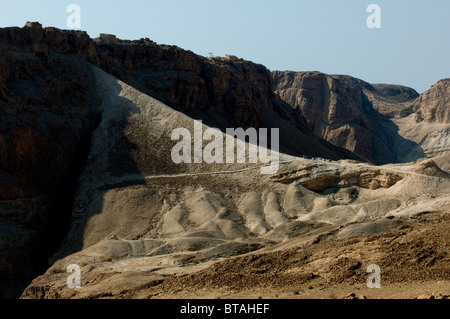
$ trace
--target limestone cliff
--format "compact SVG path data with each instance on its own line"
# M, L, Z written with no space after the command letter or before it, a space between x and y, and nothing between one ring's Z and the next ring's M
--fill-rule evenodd
M276 93L295 109L300 110L309 126L315 134L335 145L344 147L366 159L378 163L385 163L398 161L393 140L398 139L390 121L390 117L409 111L405 104L419 96L414 90L402 86L374 85L349 76L337 75L329 75L318 72L289 72L273 71L273 75Z
M416 113L416 122L419 123L423 121L430 123L450 123L450 79L444 79L439 81L428 90L421 95L414 103L414 110Z
M86 161L91 134L101 115L92 85L92 77L83 58L96 62L96 45L84 33L64 33L52 30L44 30L36 23L29 27L0 29L0 214L0 297L17 297L30 279L42 271L47 259L55 250L68 228L72 208L73 192L78 176Z

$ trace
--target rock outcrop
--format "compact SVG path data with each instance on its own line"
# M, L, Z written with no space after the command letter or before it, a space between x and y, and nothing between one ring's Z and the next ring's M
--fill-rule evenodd
M424 121L430 123L450 123L450 79L443 79L438 82L420 96L414 103L414 110L416 114L415 119L417 123Z
M412 148L399 144L398 152L404 154L408 158L412 160L411 156L407 156L408 153L417 153L418 151L426 154L426 157L431 158L439 167L448 172L450 171L450 90L450 79L445 79L438 82L427 91L420 95L411 105L410 109L412 112L404 116L392 118L392 120L398 128L398 133L405 139L415 142L417 146Z
M338 147L319 138L309 129L299 111L293 109L275 94L271 74L264 66L231 56L206 58L175 46L159 45L148 39L130 41L117 39L117 44L100 38L94 40L98 45L100 60L99 66L108 73L113 75L128 84L172 107L195 118L199 118L209 125L223 130L228 127L280 128L280 148L288 153L336 159L343 158L351 158L362 159L344 148Z
M432 159L421 161L415 169L414 172L420 174L431 176L441 177L445 178L449 178L450 174L447 173L440 168Z
M357 154L366 159L380 164L401 161L396 155L394 141L401 138L396 135L395 128L390 121L390 117L397 113L408 113L408 106L398 104L412 101L419 95L412 89L400 86L378 85L372 85L363 81L349 76L337 75L329 75L318 72L290 72L272 71L276 93L286 102L299 111L315 134L335 145L343 147Z
M448 157L450 153L450 110L448 106L450 101L449 79L441 80L420 96L412 89L398 85L372 84L347 76L337 75L329 75L318 72L287 72L273 71L273 75L276 93L295 109L299 111L315 134L335 145L344 147L362 157L379 164L414 161L420 158L434 158L443 169L449 170Z
M339 165L326 170L322 166L315 164L291 171L278 174L273 176L274 181L282 183L290 183L294 181L298 182L306 188L315 192L334 191L344 188L350 188L353 186L374 190L381 188L389 188L394 185L403 178L402 174L386 171L381 169L375 170L371 168L364 167L348 168L342 169ZM356 192L354 195L357 196Z
M74 188L89 151L91 135L99 120L101 113L92 86L92 77L83 58L95 61L96 53L95 45L86 34L46 30L36 23L30 23L24 28L0 29L0 230L0 295L4 297L17 296L33 277L43 271L47 259L54 251L69 227Z
M174 46L160 46L144 40L139 45L135 42L128 43L119 40L118 43L99 41L98 46L102 61L100 65L104 70L136 88L170 106L184 111L213 109L216 114L227 120L228 124L240 127L249 126L258 127L262 125L262 110L270 107L274 98L270 73L265 67L243 60L234 60L219 58L208 59Z

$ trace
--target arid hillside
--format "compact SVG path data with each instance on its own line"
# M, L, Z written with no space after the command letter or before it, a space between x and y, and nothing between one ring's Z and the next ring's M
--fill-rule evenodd
M332 283L347 285L352 289L365 284L365 268L374 262L384 269L385 284L389 287L405 280L417 286L421 281L449 282L446 246L447 230L438 220L445 222L450 202L448 174L439 169L433 162L379 166L349 161L314 160L280 154L278 173L262 176L259 164L202 164L177 166L170 159L170 135L173 128L184 127L193 130L192 119L131 87L98 69L94 69L97 91L102 93L104 106L101 122L93 134L88 163L79 180L69 235L51 261L49 269L31 283L23 293L22 298L104 298L191 297L198 296L197 288L206 296L254 296L254 288L268 285L272 294L282 294L292 287L319 286L328 290ZM81 289L68 289L66 267L74 263L81 267ZM400 266L407 272L420 271L409 278L396 273ZM398 297L412 296L407 288L393 292ZM448 294L444 285L435 285L443 296ZM117 126L118 118L126 118L123 128ZM395 243L404 250L396 250L395 255L390 255ZM408 247L420 247L413 255ZM419 289L416 297L423 294Z
M0 268L0 298L158 298L197 297L252 298L281 296L340 298L365 285L368 264L380 265L385 296L378 290L364 291L365 296L409 298L431 293L449 295L448 216L450 202L448 164L448 123L445 111L447 92L445 80L421 95L405 87L379 84L374 85L346 76L330 76L314 72L300 73L272 73L263 66L233 56L206 58L174 46L159 45L148 39L131 41L104 34L93 40L85 32L44 28L38 23L31 23L23 28L0 28ZM266 142L265 148L226 134L225 128L255 129ZM179 130L192 137L183 147L190 162L178 162L173 158ZM80 266L81 288L67 287L68 265ZM246 153L241 163L237 154L242 144ZM279 141L279 152L267 151ZM256 162L249 151L257 149ZM262 173L270 167L276 169L267 174ZM226 152L233 152L229 162Z
M397 85L379 84L371 84L349 76L339 75L329 75L318 72L290 72L272 71L276 93L294 109L300 111L309 127L319 136L333 144L347 149L370 161L379 164L408 162L428 157L433 158L448 171L449 124L448 119L449 102L448 80L441 80L426 92L420 95L413 89Z

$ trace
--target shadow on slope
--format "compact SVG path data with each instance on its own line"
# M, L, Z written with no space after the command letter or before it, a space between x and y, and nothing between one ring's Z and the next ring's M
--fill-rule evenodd
M86 62L78 56L53 53L43 57L30 52L30 47L5 46L0 59L0 162L0 296L6 298L16 298L33 277L45 270L47 259L53 254L68 231L75 190L76 182L85 163L90 143L90 137L98 122L99 114L92 90L92 76Z
M78 188L75 195L75 203L73 207L71 229L61 245L59 251L50 259L50 265L55 261L85 248L86 229L88 222L103 211L103 199L109 190L128 186L145 184L145 178L132 155L138 148L136 144L132 142L126 132L129 122L129 117L134 114L139 114L140 110L136 105L126 98L120 95L122 88L118 80L106 82L96 74L97 94L101 100L103 110L100 122L97 128L93 133L91 147L86 164L78 183ZM122 179L123 176L133 176L133 179ZM99 234L100 237L108 234Z

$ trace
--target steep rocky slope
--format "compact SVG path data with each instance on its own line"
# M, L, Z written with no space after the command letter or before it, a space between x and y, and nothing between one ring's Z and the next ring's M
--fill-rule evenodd
M450 171L450 79L445 79L438 82L413 102L414 113L407 117L393 120L399 128L399 133L405 138L415 142L429 158L433 158L439 166L448 172Z
M449 109L448 79L441 80L428 91L419 96L415 90L398 85L370 84L358 79L341 75L329 75L318 72L287 72L273 71L273 75L276 93L295 109L299 109L311 129L319 136L336 145L344 147L367 159L379 164L385 163L414 161L421 158L433 158L439 165L448 170L450 140Z
M194 118L201 119L207 124L222 130L229 127L280 128L280 149L287 153L321 157L333 159L345 158L362 159L353 153L320 139L310 130L297 110L293 109L275 94L271 74L265 67L233 56L206 58L174 46L158 45L147 38L135 41L121 40L111 36L94 39L98 45L100 60L99 67L128 84L168 105Z
M44 28L38 23L30 23L23 28L0 28L0 170L0 264L1 296L17 296L32 277L40 272L50 254L54 252L69 226L74 194L81 171L89 160L88 156L93 131L101 120L104 102L95 88L95 75L91 65L96 65L141 89L163 100L171 106L187 112L193 112L195 116L220 128L245 126L266 127L281 127L281 148L297 154L330 158L359 158L351 153L319 139L301 122L292 121L295 115L291 108L274 95L270 73L263 66L231 57L210 60L173 46L160 46L146 39L135 41L115 41L93 40L84 32ZM151 168L151 172L166 172L159 163L168 160L158 158L150 151L140 165L128 160L134 145L118 133L121 142L110 165L121 171L125 166L130 173L141 174L143 167ZM125 113L115 122L116 128L123 128ZM144 130L140 132L142 140L146 140ZM131 106L127 113L136 109ZM165 143L156 139L157 144Z
M207 59L173 46L160 46L147 39L123 41L107 34L93 41L83 32L71 32L42 27L35 23L28 27L0 29L0 153L0 228L2 297L18 297L30 279L35 278L22 294L22 298L147 297L154 294L148 287L168 285L170 293L177 276L190 276L197 271L223 261L222 269L227 269L227 258L248 254L257 260L260 252L282 251L290 256L292 247L300 248L318 241L351 240L351 236L368 236L412 225L422 226L422 215L434 220L449 211L449 177L433 162L378 166L340 159L362 159L352 153L316 137L301 109L295 109L275 95L271 75L263 66L231 57ZM193 131L194 119L203 119L203 129L247 126L279 128L281 148L279 171L271 175L260 175L261 163L174 164L171 157L173 129L184 128ZM370 128L379 112L383 118L412 113L408 99L415 93L401 87L368 86L367 90L383 97L372 101L370 93L357 99L358 87L367 85L347 77L338 77L335 84L353 104L344 112L335 107L336 124L340 116L351 122L359 120L346 115L347 111L357 111L358 102L374 108L365 125ZM82 289L69 289L66 284L68 264L78 264L81 268ZM434 251L418 252L439 271L448 265L440 246ZM348 271L344 276L354 282L361 276ZM447 272L428 279L448 281ZM401 111L390 108L400 101L407 101ZM274 269L261 269L249 263L255 271L273 273ZM308 159L299 155L320 157L329 159ZM315 276L299 276L306 282Z
M448 191L450 179L444 176L435 176L432 170L421 173L414 164L400 166L388 165L380 167L346 161L313 160L280 154L280 170L274 175L260 175L259 164L217 164L175 165L170 160L170 135L173 128L182 126L192 130L192 119L95 68L96 90L102 93L103 108L102 121L93 134L88 164L80 178L70 232L45 274L36 278L24 292L21 298L119 298L123 297L146 298L161 294L175 296L174 289L189 295L189 286L205 289L207 294L236 282L230 289L246 292L255 287L248 283L256 277L285 288L292 283L306 284L318 276L325 279L333 275L336 283L364 281L361 261L369 262L371 258L350 256L346 259L334 259L334 255L326 256L327 251L319 252L328 268L316 274L318 264L293 252L305 248L308 255L314 242L329 241L332 248L338 239L354 243L353 236L368 236L420 224L416 217L428 214L431 220L447 213L450 202ZM433 269L439 269L439 275L432 277L421 274L430 280L448 281L447 262L440 248L426 254L427 262L435 257ZM264 252L270 253L267 258L294 258L299 267L304 264L309 273L299 273L289 267L265 262ZM81 289L67 288L67 267L72 263L81 267ZM245 255L237 264L248 263L239 270L229 267L234 261L227 262L229 257ZM116 124L120 118L125 122L121 129ZM129 157L119 156L124 151ZM402 256L409 263L408 256Z
M88 37L81 34L69 34L62 37L59 33L45 32L39 27L0 30L0 213L0 295L6 297L17 296L32 277L41 272L47 259L54 251L69 227L73 196L73 190L88 153L91 134L98 122L101 114L92 86L92 76L87 62L69 48L87 46L88 51L80 55L89 56L89 44ZM61 52L52 51L49 46ZM71 43L61 43L63 39Z
M416 114L416 122L419 123L423 121L430 123L450 123L450 79L443 79L438 82L434 85L427 91L420 96L414 103L414 110Z
M372 85L363 81L349 76L337 75L329 75L318 72L308 72L272 71L276 93L295 109L300 110L306 121L315 134L336 145L344 147L367 159L380 164L384 163L401 162L405 160L396 151L396 145L403 142L412 148L415 144L404 140L398 134L390 118L398 115L411 113L410 103L419 95L412 89L400 86L380 85Z

